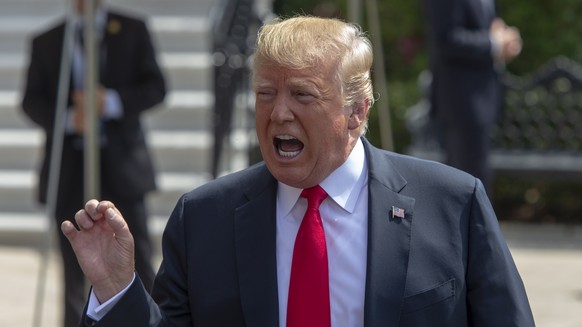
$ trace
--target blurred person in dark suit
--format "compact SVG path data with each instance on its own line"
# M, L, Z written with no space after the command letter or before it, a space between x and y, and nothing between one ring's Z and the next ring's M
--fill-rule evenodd
M145 195L156 188L155 172L146 142L140 118L141 114L163 101L166 91L165 81L156 59L156 54L148 28L142 19L110 9L96 0L95 21L99 55L99 81L96 106L100 122L100 172L101 197L110 199L126 212L127 221L132 230L136 244L136 269L148 290L151 286L155 275L151 264L152 248L149 240ZM63 21L32 38L30 59L22 103L23 112L45 132L44 156L40 170L38 191L40 203L46 203L49 166L51 156L60 66L64 39L65 25ZM83 0L75 0L75 39L72 55L70 93L66 115L66 123L55 213L57 225L75 213L86 200L83 195L84 164L83 153L83 136L85 129L85 111L83 30ZM59 238L64 270L64 327L77 326L81 317L86 291L86 281L68 241L59 232Z
M445 0L441 1L423 0L424 12L427 19L427 32L429 43L429 58L432 75L431 102L431 115L439 124L442 134L447 164L465 171L481 179L491 197L493 173L488 162L491 144L491 132L499 116L502 105L502 91L501 77L506 63L518 56L522 48L522 41L518 29L507 25L501 18L497 17L494 0Z
M452 167L378 149L365 140L369 111L374 102L370 70L373 62L371 43L359 27L339 20L299 16L267 23L259 30L253 68L257 136L264 161L244 170L211 181L181 196L167 223L163 238L163 260L149 296L133 269L133 239L122 210L109 201L90 200L74 217L79 229L67 220L62 225L92 286L83 326L205 326L317 327L430 326L515 326L530 327L534 324L525 289L480 180Z

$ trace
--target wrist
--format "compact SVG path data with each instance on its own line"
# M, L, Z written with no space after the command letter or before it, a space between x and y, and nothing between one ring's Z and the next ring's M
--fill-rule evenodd
M112 278L98 282L93 283L92 286L93 291L98 300L101 304L106 302L130 286L135 277L135 273L131 271L131 274L122 276L119 278Z

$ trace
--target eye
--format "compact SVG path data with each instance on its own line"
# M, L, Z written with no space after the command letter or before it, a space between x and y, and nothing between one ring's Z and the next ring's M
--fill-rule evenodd
M314 101L316 98L317 97L313 94L309 92L305 91L297 91L293 93L294 96L299 102L304 103L308 103Z
M276 94L274 90L264 89L259 89L261 90L256 90L256 99L264 101L267 101L273 98L275 95Z

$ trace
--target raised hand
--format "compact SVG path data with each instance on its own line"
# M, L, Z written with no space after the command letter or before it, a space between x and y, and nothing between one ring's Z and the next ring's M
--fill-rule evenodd
M490 29L490 36L499 47L499 51L498 56L504 63L508 63L520 54L522 49L522 39L518 29L512 26L508 26L502 19L496 18L493 22Z
M134 275L134 241L127 224L113 203L106 201L98 201L93 199L87 202L84 209L79 210L74 217L79 229L70 221L64 221L61 226L61 230L71 243L81 267L92 286L95 294L101 303L105 302L130 284Z

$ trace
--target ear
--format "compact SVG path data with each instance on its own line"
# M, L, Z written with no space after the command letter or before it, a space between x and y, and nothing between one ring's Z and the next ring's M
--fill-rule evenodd
M365 122L367 118L369 111L370 105L370 101L367 97L365 100L359 101L354 102L350 107L351 112L349 118L348 124L348 128L352 130L355 129L360 129Z

